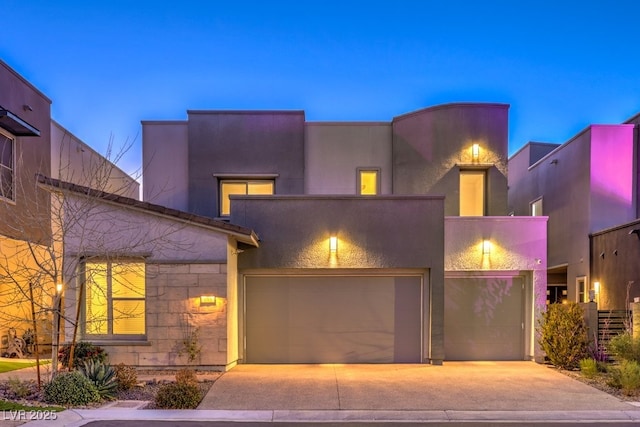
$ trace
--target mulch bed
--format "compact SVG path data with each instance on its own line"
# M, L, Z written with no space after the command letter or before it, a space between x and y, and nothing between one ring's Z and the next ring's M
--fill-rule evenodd
M38 391L36 381L32 380L16 382L15 380L0 380L0 399L3 400L31 406L51 406L51 404L45 402L43 390ZM139 382L138 385L129 390L122 390L117 393L116 400L134 400L147 401L152 402L144 409L155 409L154 403L155 395L162 384L170 383L176 381L163 379L159 380L154 378L150 380ZM202 396L204 397L218 377L220 373L204 373L198 376L198 383ZM138 375L165 377L168 375L175 375L175 372L169 371L140 371ZM102 406L106 403L104 402L84 406L84 408L94 408Z

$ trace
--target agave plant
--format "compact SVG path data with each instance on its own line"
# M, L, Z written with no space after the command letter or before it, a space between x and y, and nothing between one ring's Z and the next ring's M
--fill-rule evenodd
M80 370L84 376L88 378L96 387L102 399L112 400L115 397L118 385L115 369L109 365L95 360L86 360L80 368Z

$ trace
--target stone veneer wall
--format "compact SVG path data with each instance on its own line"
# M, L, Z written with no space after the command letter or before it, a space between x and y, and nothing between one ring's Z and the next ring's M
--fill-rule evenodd
M147 321L147 342L138 342L134 345L108 345L101 343L109 355L109 359L112 364L122 363L143 367L173 367L184 366L188 364L186 355L178 355L181 343L188 331L199 327L198 343L201 347L200 355L193 364L202 369L223 369L226 364L226 313L226 276L227 268L226 264L186 263L168 263L156 264L148 263L146 269L147 297L146 301ZM201 304L200 299L202 295L216 295L216 305Z

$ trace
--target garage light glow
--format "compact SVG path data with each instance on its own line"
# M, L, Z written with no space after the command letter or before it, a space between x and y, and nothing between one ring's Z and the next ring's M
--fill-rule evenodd
M200 303L202 304L206 304L215 305L216 303L216 297L211 295L202 295L204 296L200 296Z
M480 149L479 144L475 143L472 146L472 158L474 162L480 161L479 160L479 155Z
M338 244L337 237L333 236L331 236L329 240L330 248L330 253L335 254L337 251L337 246Z
M491 250L491 242L488 240L484 240L482 246L483 255L484 254L486 255L490 254Z

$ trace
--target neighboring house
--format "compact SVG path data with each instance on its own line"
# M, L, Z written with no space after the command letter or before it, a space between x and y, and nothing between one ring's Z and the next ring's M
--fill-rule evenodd
M240 363L385 363L404 362L441 364L443 360L522 360L539 355L534 342L535 320L543 308L546 285L546 218L514 218L507 215L507 104L447 104L400 116L389 122L306 122L303 111L189 111L185 121L143 121L144 200L254 230L260 237L260 247L240 245L237 266L227 265L226 315L227 367ZM217 334L223 325L206 331Z
M38 182L58 199L69 219L65 239L65 272L75 272L65 282L64 304L68 319L64 332L67 342L72 340L75 321L71 321L77 312L78 300L83 308L78 324L78 337L103 346L107 349L111 362L145 366L187 365L187 354L179 355L183 341L194 338L194 323L199 329L201 350L194 363L201 366L225 366L227 362L228 335L226 329L226 317L229 307L227 295L228 281L236 279L227 269L235 269L239 242L249 248L258 245L257 236L249 229L86 187L40 176ZM84 215L78 220L79 211Z
M638 251L636 236L628 234L637 227L638 209L638 117L620 125L591 125L562 145L530 142L509 159L509 209L516 215L545 215L549 217L548 240L547 303L570 301L585 302L596 300L599 309L625 309L629 300L640 295L640 265L637 261ZM627 290L629 281L636 282Z
M51 343L52 314L55 310L56 284L64 285L60 268L65 253L60 236L65 232L60 227L60 212L56 203L52 205L49 192L39 189L36 184L36 174L58 177L76 183L94 186L112 192L138 197L139 184L51 119L50 109L51 101L5 63L0 61L0 231L0 337L6 338L10 331L20 337L29 329L34 329L34 311L40 343Z

